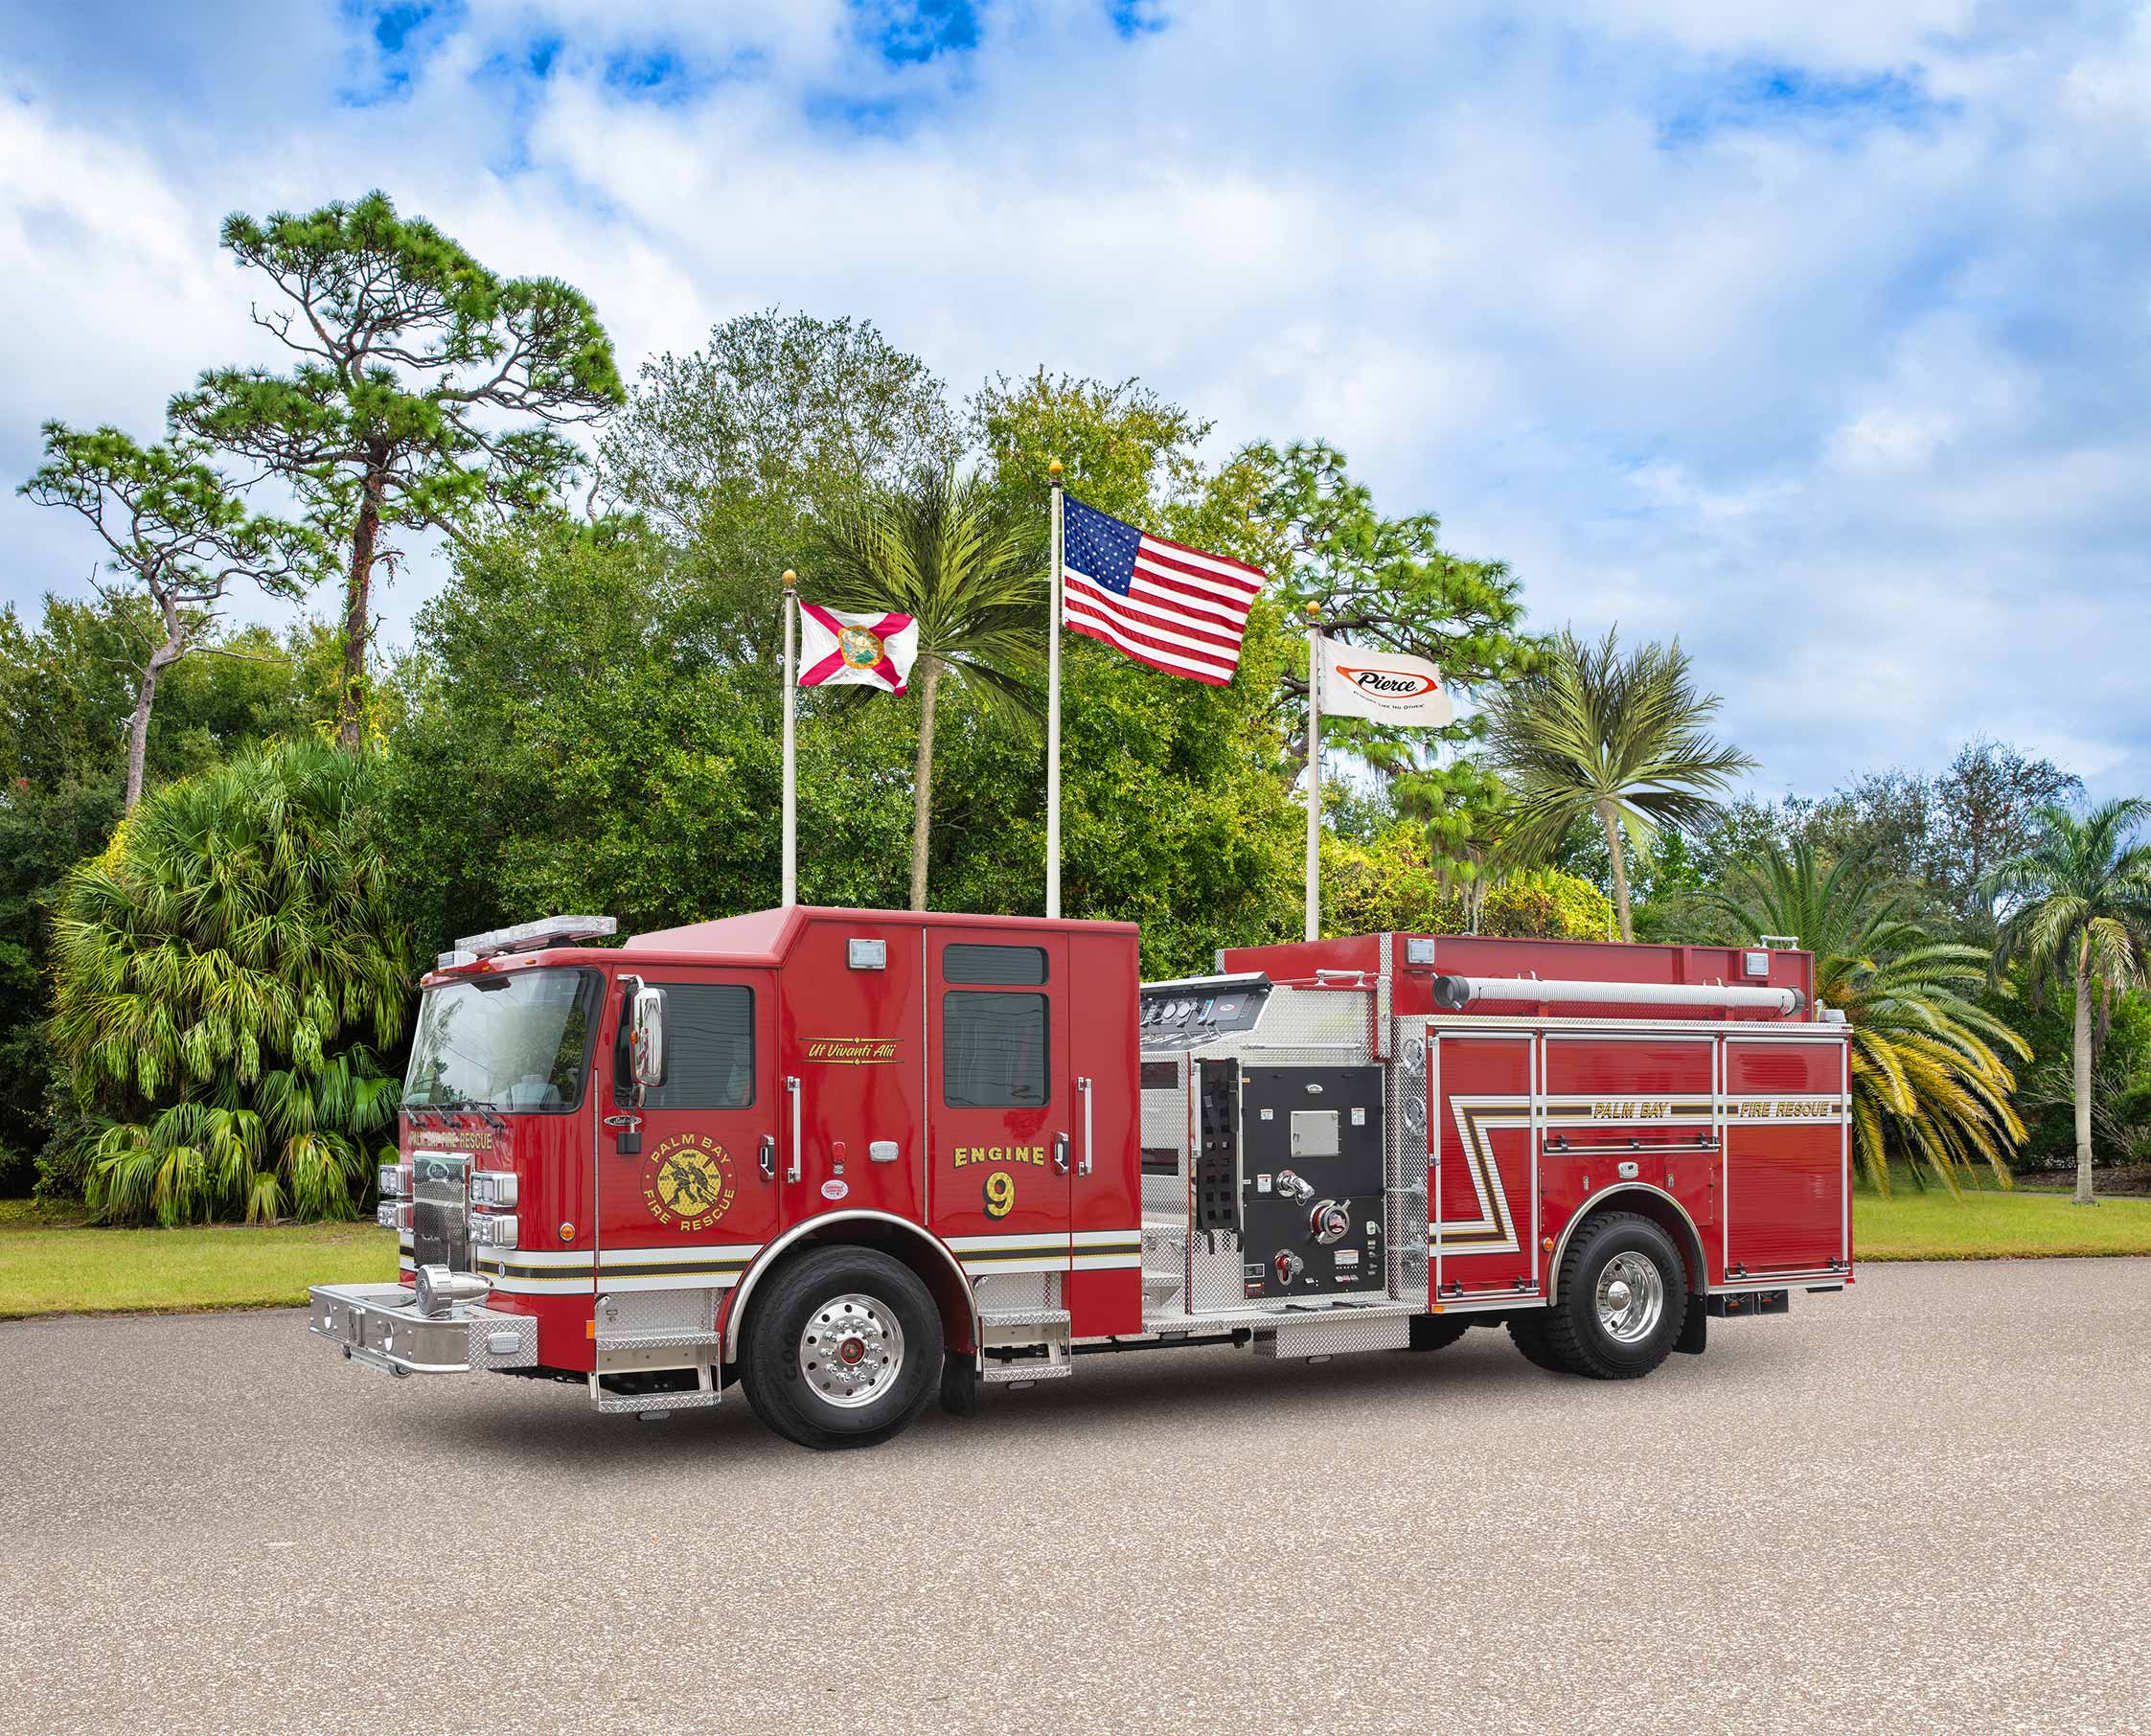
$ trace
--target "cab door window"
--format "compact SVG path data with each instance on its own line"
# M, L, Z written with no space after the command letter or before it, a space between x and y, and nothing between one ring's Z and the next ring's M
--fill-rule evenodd
M944 1105L951 1108L1039 1108L1048 1101L1048 1057L1050 1050L1050 1013L1046 994L1001 991L949 990L944 992L942 1030Z
M742 1109L755 1102L755 1016L753 989L740 984L657 983L665 994L663 1082L646 1089L643 1106L647 1109ZM632 1097L625 1018L615 1047L615 1101L624 1105Z

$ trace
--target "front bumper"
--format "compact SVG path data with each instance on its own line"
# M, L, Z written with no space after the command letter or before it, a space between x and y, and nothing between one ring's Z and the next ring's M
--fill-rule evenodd
M348 1360L399 1377L533 1367L538 1364L538 1323L534 1316L508 1313L462 1303L432 1318L419 1313L415 1292L398 1284L320 1286L310 1288L309 1331L337 1344Z

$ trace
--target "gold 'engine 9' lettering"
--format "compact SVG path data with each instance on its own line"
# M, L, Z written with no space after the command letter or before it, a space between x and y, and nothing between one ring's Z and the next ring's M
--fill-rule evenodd
M1016 1196L1016 1177L1011 1172L1004 1170L991 1172L985 1178L983 1189L984 1209L989 1219L1003 1220L1013 1212Z
M953 1154L953 1168L982 1163L1018 1163L1042 1168L1046 1166L1046 1148L1042 1146L996 1146L956 1147Z

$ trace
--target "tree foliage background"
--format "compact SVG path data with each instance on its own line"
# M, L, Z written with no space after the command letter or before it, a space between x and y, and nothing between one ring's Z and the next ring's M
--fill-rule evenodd
M1503 820L1515 802L1483 753L1485 702L1559 648L1497 553L1451 550L1425 502L1378 503L1336 447L1318 438L1221 448L1211 423L1136 380L999 373L962 396L867 321L763 310L719 324L698 347L661 354L622 388L596 310L553 280L496 280L419 220L364 201L263 226L235 217L226 242L283 289L295 260L347 271L378 254L440 292L439 365L373 382L363 354L300 355L289 377L215 371L173 402L176 423L288 474L354 566L330 614L283 635L198 621L194 654L165 673L148 733L143 823L118 834L126 724L158 624L143 602L50 600L36 623L0 612L0 1188L27 1186L41 1150L49 1187L80 1188L132 1215L342 1209L361 1196L364 1148L400 1063L401 1019L381 1019L383 960L405 973L460 934L556 909L607 910L629 931L768 905L779 895L779 574L795 568L810 601L825 528L929 466L972 476L1014 518L1044 527L1050 458L1080 499L1149 529L1268 567L1235 683L1220 689L1160 675L1079 636L1064 639L1065 911L1140 922L1146 972L1203 970L1216 948L1298 933L1309 602L1334 635L1433 657L1465 702L1437 739L1345 720L1325 729L1324 925L1332 933L1387 927L1607 938L1614 879L1606 828L1587 817L1529 860L1503 859ZM1985 875L2034 839L2041 806L2082 794L2065 769L1981 740L1939 774L1876 770L1821 798L1741 799L1623 846L1638 940L1746 940L1726 896L1790 851L1859 872L1897 918L1896 955L1994 943ZM809 691L799 697L800 896L811 902L896 908L905 902L918 701ZM1043 908L1043 746L957 682L938 705L927 883L934 907L1030 913ZM188 873L217 897L293 902L293 921L332 928L355 977L314 981L330 1016L260 1026L252 1062L176 974L139 1028L92 990L231 952L231 935L176 915ZM402 481L378 449L385 406L439 396L492 344L556 315L567 398L504 406L535 443L479 466L487 426L431 399ZM2000 1019L2027 1042L2020 1165L2062 1154L2067 1104L2042 1096L2070 1027L2054 989L2015 972L1977 986L1975 1026ZM364 615L366 572L384 552L355 523L371 496L377 527L447 525L451 572L404 646L384 652ZM2132 991L2100 1007L2102 1137L2151 1148L2151 1016ZM311 790L286 826L318 845L323 872L271 896L248 873L278 874L261 803L272 786ZM368 730L348 785L311 756L351 728L355 641ZM619 402L581 460L553 424ZM1862 955L1860 982L1879 994L1919 971ZM336 1138L292 1149L306 1115ZM458 296L492 335L456 329Z

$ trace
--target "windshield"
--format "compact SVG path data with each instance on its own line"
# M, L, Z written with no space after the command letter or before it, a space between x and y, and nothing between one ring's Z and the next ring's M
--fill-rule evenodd
M566 1111L581 1102L600 991L596 972L570 969L547 969L464 979L427 989L423 994L402 1103L407 1108L454 1108L483 1106L498 1109Z

